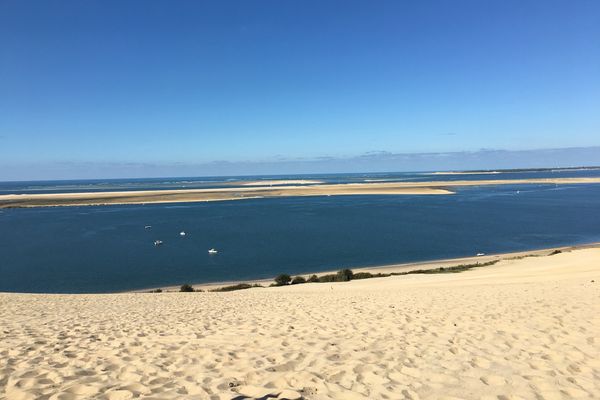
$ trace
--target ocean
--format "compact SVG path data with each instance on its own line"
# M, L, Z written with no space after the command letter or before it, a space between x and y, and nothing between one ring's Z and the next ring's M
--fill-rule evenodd
M202 203L193 203L9 209L0 210L0 291L15 292L86 293L123 291L185 284L270 278L280 273L298 274L319 271L470 256L480 252L491 253L508 252L600 241L600 184L537 185L507 185L455 188L455 195L290 197ZM428 175L422 173L276 176L272 177L175 178L120 180L32 182L0 182L0 193L39 193L120 190L147 190L225 186L233 180L280 179L318 179L327 182L347 182L421 180L492 179L600 176L600 170L520 171L489 175ZM209 255L209 248L216 248L219 254ZM154 240L163 240L162 246L154 246Z

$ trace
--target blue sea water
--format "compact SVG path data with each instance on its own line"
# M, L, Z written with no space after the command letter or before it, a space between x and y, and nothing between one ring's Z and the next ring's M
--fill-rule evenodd
M423 196L347 196L258 199L226 202L17 209L0 209L0 291L21 292L110 292L191 283L268 278L280 273L294 274L333 269L468 256L481 252L489 253L515 251L600 241L600 184L580 185L509 185L460 188L455 195ZM323 176L326 181L347 181L371 179L422 179L418 174ZM119 182L120 187L162 187L154 180ZM570 175L598 176L599 172L571 171ZM69 182L72 187L81 187L89 182ZM209 255L207 250L214 247L220 251L217 255ZM36 183L37 186L53 187L54 183ZM163 240L163 246L154 246L154 240ZM226 182L225 178L211 182L216 185ZM0 190L10 191L5 184L0 184ZM20 183L19 190L32 183ZM542 172L532 177L541 177L549 172Z

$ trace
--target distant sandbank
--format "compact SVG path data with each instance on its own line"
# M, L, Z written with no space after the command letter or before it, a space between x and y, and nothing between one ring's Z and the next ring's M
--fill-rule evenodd
M98 192L72 193L28 194L18 194L0 195L0 208L23 207L74 206L124 204L170 203L235 200L255 198L307 196L373 195L430 195L453 194L450 188L455 187L492 185L545 184L585 184L600 183L600 177L585 178L522 179L498 180L467 180L445 181L407 182L386 182L306 185L251 187L234 187L203 189L160 190L142 191Z
M503 172L499 171L446 171L440 171L438 172L434 172L424 173L424 175L483 175L500 174Z
M318 180L310 180L299 179L295 180L265 180L247 181L237 182L238 185L243 186L268 186L289 185L297 185L320 184L325 182ZM233 181L234 185L237 183Z

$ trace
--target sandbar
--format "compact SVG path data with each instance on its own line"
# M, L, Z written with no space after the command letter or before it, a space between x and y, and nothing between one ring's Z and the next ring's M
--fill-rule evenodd
M223 188L134 191L66 193L34 194L16 194L0 195L0 208L25 207L102 205L121 204L170 203L235 200L254 198L281 197L359 195L433 195L452 194L451 188L456 187L498 185L552 184L556 185L571 184L589 184L600 183L600 177L584 178L519 179L493 180L467 180L445 181L403 182L384 182L304 185L253 187L227 187Z
M500 174L503 172L497 171L482 171L478 172L476 171L437 171L439 172L435 172L423 173L423 175L487 175Z
M312 180L298 179L296 180L265 180L247 181L237 182L241 186L268 186L289 185L299 185L318 184L323 183L323 181L317 180Z

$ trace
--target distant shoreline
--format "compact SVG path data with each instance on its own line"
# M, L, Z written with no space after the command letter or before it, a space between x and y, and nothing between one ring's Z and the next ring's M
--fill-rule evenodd
M522 258L527 257L547 256L556 251L567 252L580 249L595 248L600 248L600 242L594 242L585 244L553 247L513 252L488 254L481 256L472 256L446 259L442 259L414 262L372 266L356 267L351 268L354 273L367 272L375 274L380 273L392 273L407 272L419 269L422 270L430 270L442 267L447 268L466 264L485 263L496 261ZM201 283L183 282L180 284L189 284L196 290L210 291L219 288L246 283L252 285L261 285L266 287L274 282L275 275L268 279L261 279L239 280ZM160 289L165 292L178 292L181 285L170 285L166 286L156 286L140 289L128 290L108 293L146 293ZM290 274L293 276L299 276L307 278L313 275L322 275L335 273L338 270L325 270L306 273ZM349 268L341 266L339 269Z
M509 173L563 172L578 171L600 171L600 165L592 165L590 166L550 167L506 168L483 169L421 170L380 170L357 172L347 172L341 171L314 173L296 173L282 174L278 173L268 174L249 174L201 175L172 175L115 177L105 176L93 177L50 178L38 179L10 179L0 180L0 184L37 183L51 183L113 181L141 181L164 180L199 180L209 179L204 182L233 183L249 182L245 179L250 179L261 183L261 179L279 181L287 181L320 180L322 176L342 175L355 176L367 176L395 174L433 175L438 174L487 174L491 172L504 174ZM214 181L216 177L224 180Z
M341 266L336 269L329 269L304 273L288 274L293 277L301 276L307 279L313 275L319 276L333 274L342 269L351 269L354 273L393 274L404 273L416 270L433 270L441 267L450 268L462 265L485 264L494 262L532 257L549 256L557 252L569 252L582 249L600 248L600 242L593 242L589 243L543 248L511 252L486 254L482 256L471 256L454 258L436 259L424 261L353 267ZM176 285L153 286L136 289L100 292L81 292L65 293L43 292L22 292L0 291L0 294L20 294L70 296L87 295L97 295L137 293L149 293L159 290L163 292L179 292L181 285L189 285L198 291L211 291L228 286L243 284L258 285L266 288L274 282L275 275L269 278L195 283L191 281L184 281Z
M454 194L449 188L458 187L493 185L559 184L600 184L600 177L589 177L587 178L561 178L474 180L407 182L385 182L326 184L314 184L283 186L268 186L252 187L244 186L206 189L152 190L140 191L100 192L32 194L18 194L0 195L0 208L18 208L64 206L87 206L196 202L221 201L258 198L355 195L433 195Z

